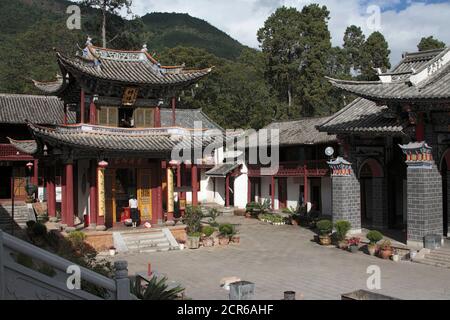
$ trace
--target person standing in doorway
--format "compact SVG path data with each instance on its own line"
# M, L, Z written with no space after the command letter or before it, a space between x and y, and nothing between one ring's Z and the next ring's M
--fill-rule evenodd
M136 228L139 221L138 202L138 201L134 195L131 195L129 201L129 206L131 210L132 225L134 229L135 228Z

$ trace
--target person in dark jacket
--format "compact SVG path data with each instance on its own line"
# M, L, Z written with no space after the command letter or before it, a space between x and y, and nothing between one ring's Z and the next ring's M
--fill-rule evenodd
M132 224L133 228L136 228L139 221L139 220L138 201L134 195L131 195L129 201L129 206L131 209L131 214Z

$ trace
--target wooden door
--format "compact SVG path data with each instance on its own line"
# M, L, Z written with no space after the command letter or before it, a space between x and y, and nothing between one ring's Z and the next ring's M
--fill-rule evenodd
M151 176L152 172L151 169L138 169L137 178L137 194L138 206L140 213L141 217L141 221L152 221L152 204L151 181Z
M116 220L116 212L115 195L115 191L116 169L106 169L105 174L105 223L107 228L112 228Z
M279 205L279 209L285 209L287 206L287 178L278 178L278 191Z
M14 173L14 192L15 198L24 199L27 197L26 188L27 183L27 179L25 171L25 168L18 167L14 167L13 169Z

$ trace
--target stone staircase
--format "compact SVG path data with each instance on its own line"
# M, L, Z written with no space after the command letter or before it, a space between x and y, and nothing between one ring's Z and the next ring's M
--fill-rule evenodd
M423 259L417 260L415 261L422 264L423 264L450 269L450 246L448 245L436 250L432 250L428 253L425 254Z
M146 231L126 232L114 233L114 244L119 253L141 253L164 252L174 250L179 250L179 245L171 233L166 227L162 229L159 229Z
M33 214L25 203L16 203L14 206L14 222L15 220L14 226L15 230L24 229L26 228L26 222L30 220L35 220L34 214ZM0 229L6 232L11 231L12 215L12 208L11 204L0 204Z

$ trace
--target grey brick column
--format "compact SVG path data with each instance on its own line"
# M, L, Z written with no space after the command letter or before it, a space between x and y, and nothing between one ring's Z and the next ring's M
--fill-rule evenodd
M431 156L431 147L423 143L413 143L401 147L407 156L407 200L407 243L412 246L423 247L423 241L425 236L434 234L443 236L443 207L442 184L442 177Z
M360 183L355 175L350 163L342 158L339 158L328 163L332 170L332 216L333 222L340 220L344 220L349 221L352 225L351 233L361 233L361 218Z

